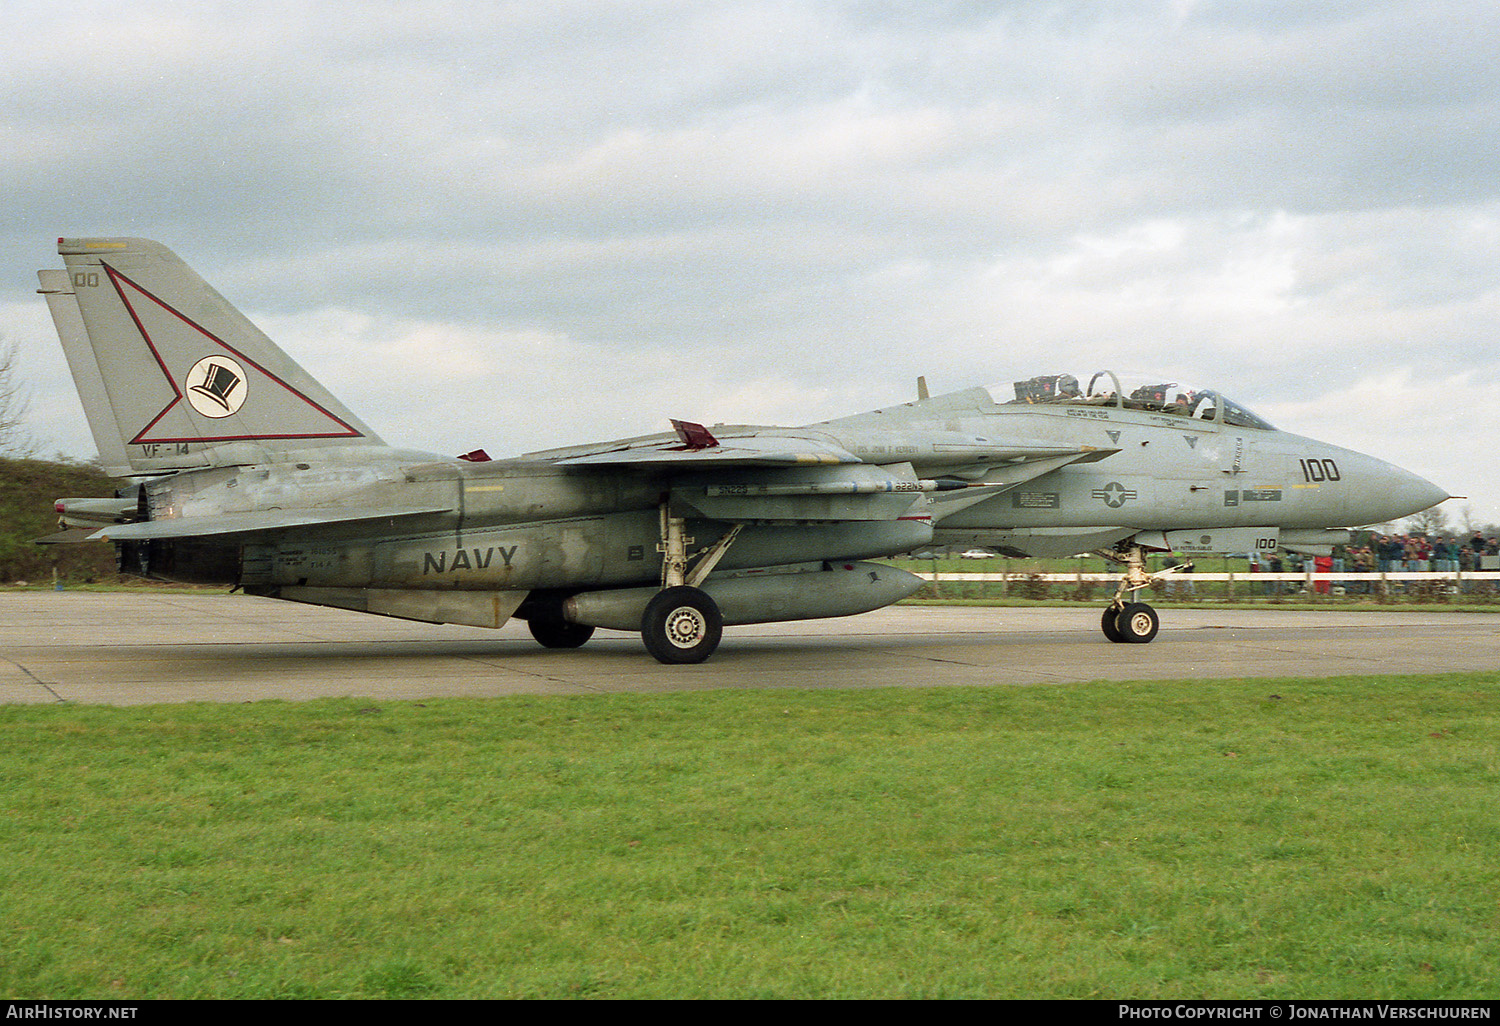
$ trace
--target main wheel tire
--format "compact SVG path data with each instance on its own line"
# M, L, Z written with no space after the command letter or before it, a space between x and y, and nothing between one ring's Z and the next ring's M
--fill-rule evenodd
M1153 640L1159 630L1159 618L1154 609L1145 603L1127 603L1117 616L1117 628L1124 641L1131 643L1148 643Z
M533 637L544 647L552 649L571 649L580 647L591 638L595 630L594 626L569 622L558 616L533 616L527 623Z
M685 586L666 588L654 597L647 606L642 618L642 638L647 649L654 658L665 664L690 664L705 661L718 646L722 635L722 617L715 601L701 589Z
M1113 606L1109 606L1104 609L1101 619L1101 629L1108 640L1115 643L1121 643L1126 640L1119 630L1118 621L1121 610Z

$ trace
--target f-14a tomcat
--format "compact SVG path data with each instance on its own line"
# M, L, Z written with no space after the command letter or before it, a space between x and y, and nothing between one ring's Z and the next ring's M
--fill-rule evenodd
M723 626L846 615L886 606L916 591L920 578L871 560L937 544L981 544L1008 554L1047 557L1101 550L1124 567L1119 589L1100 621L1110 641L1145 642L1156 636L1158 616L1135 595L1153 579L1144 566L1147 552L1325 551L1348 535L1336 529L1406 517L1448 497L1436 485L1378 459L1281 431L1217 392L1160 384L1129 389L1107 371L1084 385L1068 374L1029 378L1006 388L975 388L913 402L803 427L729 426L673 421L671 432L489 460L480 450L455 459L390 447L166 247L140 238L76 238L57 242L66 269L38 273L105 467L125 484L113 499L59 499L62 524L116 545L122 570L160 579L229 584L250 594L418 620L497 627L516 616L548 648L579 647L599 628L640 632L648 652L664 663L698 663L716 650Z

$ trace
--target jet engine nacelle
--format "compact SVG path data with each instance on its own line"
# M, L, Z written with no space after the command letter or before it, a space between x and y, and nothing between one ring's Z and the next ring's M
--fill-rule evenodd
M716 601L725 626L844 616L878 609L911 595L926 582L918 576L883 565L865 562L827 564L821 569L787 572L783 569L708 579L700 588ZM624 631L639 631L646 606L661 590L649 587L588 592L573 596L563 603L563 617L570 622Z

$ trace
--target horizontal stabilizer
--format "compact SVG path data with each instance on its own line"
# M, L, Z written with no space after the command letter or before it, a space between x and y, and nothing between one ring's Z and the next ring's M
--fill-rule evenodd
M72 544L93 541L95 531L91 528L67 528L53 534L34 539L32 543L41 545L62 544Z
M89 536L94 540L127 541L265 533L302 527L393 522L454 512L453 507L435 507L424 509L398 511L342 509L290 511L275 510L227 514L210 517L184 517L106 527Z

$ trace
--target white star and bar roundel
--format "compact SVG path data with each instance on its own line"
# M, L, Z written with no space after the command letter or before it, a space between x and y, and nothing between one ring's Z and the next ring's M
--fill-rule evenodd
M1128 489L1118 482L1111 482L1102 488L1093 490L1092 498L1101 499L1111 508L1118 508L1122 506L1128 501L1138 498L1138 492L1132 489Z

